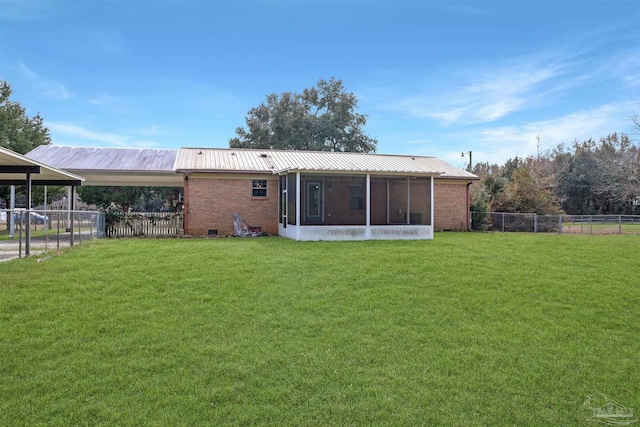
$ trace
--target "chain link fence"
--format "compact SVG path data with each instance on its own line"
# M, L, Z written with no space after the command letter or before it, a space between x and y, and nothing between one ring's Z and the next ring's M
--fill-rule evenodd
M53 250L59 251L61 247L72 246L92 239L105 237L105 219L103 213L95 211L50 210L0 209L0 262Z
M476 212L471 212L472 230L500 232L521 232L571 234L633 234L640 235L640 215L540 215L533 213Z

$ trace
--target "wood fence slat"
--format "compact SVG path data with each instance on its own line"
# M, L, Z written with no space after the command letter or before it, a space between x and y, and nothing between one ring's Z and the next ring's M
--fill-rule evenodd
M112 225L108 231L108 236L113 237L157 236L178 236L183 234L183 214L168 213L162 212L132 212L134 213L125 214L122 220Z

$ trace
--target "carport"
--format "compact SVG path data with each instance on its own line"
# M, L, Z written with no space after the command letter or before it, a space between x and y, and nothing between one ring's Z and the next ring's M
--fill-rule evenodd
M31 192L31 185L68 186L73 197L75 191L75 187L82 185L84 178L80 176L58 169L38 161L26 157L22 155L2 147L0 147L0 185L22 185L26 186L26 208L27 206L25 255L30 255L30 235L31 205L32 201ZM71 216L75 208L72 198ZM73 233L71 237L73 245Z
M121 186L184 187L183 175L175 172L175 164L178 150L174 149L103 148L93 147L76 147L49 145L42 145L27 153L27 157L82 176L85 180L83 186Z

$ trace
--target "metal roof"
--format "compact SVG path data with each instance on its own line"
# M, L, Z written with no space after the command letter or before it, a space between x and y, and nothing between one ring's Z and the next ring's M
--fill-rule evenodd
M12 184L19 185L26 182L26 172L15 172L7 173L8 170L13 170L17 168L39 168L40 172L31 174L32 183L38 185L71 185L75 186L80 185L84 179L83 177L61 170L39 161L27 157L2 147L0 147L0 184Z
M250 173L275 173L287 171L359 173L438 175L445 178L478 179L475 175L447 163L434 157L418 156L333 152L239 149L199 148L180 148L175 166L178 172L217 172Z
M175 172L175 161L178 153L178 149L139 149L117 148L75 147L48 145L39 147L26 154L27 157L45 162L59 168L80 174L86 178L85 185L120 186L143 186L178 187L183 185L183 176Z
M175 173L175 162L178 150L174 149L140 149L118 148L72 147L49 145L42 145L26 154L29 158L41 161L45 161L49 164L59 168L77 171L89 170L94 171L138 171Z

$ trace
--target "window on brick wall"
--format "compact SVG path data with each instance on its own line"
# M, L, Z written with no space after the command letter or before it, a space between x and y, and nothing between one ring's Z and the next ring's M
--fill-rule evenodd
M252 180L252 196L255 197L267 197L267 180Z
M361 183L355 183L350 185L350 210L363 210L364 192L364 185Z

